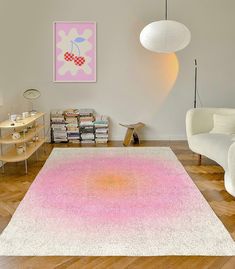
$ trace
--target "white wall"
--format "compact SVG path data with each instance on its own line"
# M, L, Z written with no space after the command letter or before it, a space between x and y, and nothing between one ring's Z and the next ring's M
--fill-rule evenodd
M0 54L0 91L2 91L4 106L0 108L0 118L6 117L8 112L19 112L29 108L22 96L23 89L36 88L41 90L42 96L37 105L38 109L48 112L53 108L84 107L94 108L97 112L109 115L112 120L112 139L122 139L125 131L117 124L139 121L144 121L148 125L143 135L145 139L180 139L185 137L185 129L184 124L186 111L193 105L193 61L196 56L199 64L199 89L204 106L234 107L235 93L234 83L235 79L235 37L234 24L235 0L169 0L169 18L177 20L188 26L192 33L192 42L187 48L177 54L179 66L175 55L161 55L152 53L142 48L139 42L139 34L142 28L151 21L162 19L164 15L164 0L101 0L97 1L91 0L23 0L19 1L11 0L0 0L0 31L1 35ZM53 63L52 22L57 21L97 21L97 83L65 83L61 84L53 83ZM176 82L175 81L178 66L179 72Z

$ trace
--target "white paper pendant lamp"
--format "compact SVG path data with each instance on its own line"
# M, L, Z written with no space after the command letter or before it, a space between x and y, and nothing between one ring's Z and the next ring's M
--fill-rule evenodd
M183 24L176 21L167 20L167 0L166 1L166 20L162 20L150 23L141 31L140 37L140 41L143 47L149 50L154 52L165 53L172 53L183 49L190 43L191 39L191 34L188 28Z

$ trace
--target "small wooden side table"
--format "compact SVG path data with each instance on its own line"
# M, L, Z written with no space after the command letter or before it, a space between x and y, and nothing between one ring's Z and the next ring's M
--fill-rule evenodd
M135 144L140 144L140 140L138 135L137 132L137 131L145 126L145 124L141 122L137 122L139 123L127 125L123 124L119 124L122 126L127 128L126 134L124 139L123 144L125 146L129 146L131 142L132 138L133 138L134 145Z

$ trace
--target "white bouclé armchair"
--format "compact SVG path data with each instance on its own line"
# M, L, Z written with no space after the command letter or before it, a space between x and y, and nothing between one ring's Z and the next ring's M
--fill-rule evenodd
M235 115L235 109L219 108L199 108L195 109L192 109L187 112L186 119L186 128L188 143L191 150L196 153L207 157L213 160L223 167L225 171L224 182L225 188L229 193L235 197L235 134L209 133L213 129L214 123L213 118L214 114L221 115Z

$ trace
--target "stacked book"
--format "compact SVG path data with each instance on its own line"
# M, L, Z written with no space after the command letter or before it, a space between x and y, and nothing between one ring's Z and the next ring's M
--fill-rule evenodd
M51 141L57 143L61 142L65 142L80 143L84 144L89 143L108 143L108 137L109 121L107 116L94 116L94 109L68 109L64 111L62 110L57 110L51 111Z
M64 115L62 110L55 110L51 112L51 123L52 137L52 141L57 143L62 142L66 142L68 141L67 136L67 132Z
M81 109L79 110L80 118L80 130L81 142L82 144L87 143L95 143L94 126L94 110L92 109Z
M79 124L78 120L79 118L79 111L76 109L69 109L64 112L66 125L67 131L67 137L69 142L76 143L80 143L80 139Z
M96 116L95 123L94 121L95 133L95 142L98 143L107 143L108 141L108 131L109 123L108 118L109 117L101 115L103 116Z

